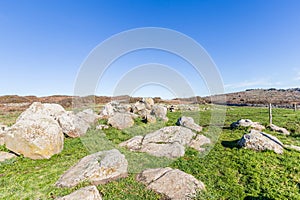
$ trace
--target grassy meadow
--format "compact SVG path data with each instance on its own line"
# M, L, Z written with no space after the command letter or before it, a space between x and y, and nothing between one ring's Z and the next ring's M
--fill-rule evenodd
M145 124L138 119L136 121L136 126L130 129L121 131L112 128L102 131L91 128L85 138L65 138L64 150L59 154L52 157L48 160L32 160L21 156L17 158L0 163L0 199L10 200L23 199L54 199L59 196L66 195L90 183L85 182L73 188L56 188L54 185L61 175L81 158L93 152L109 148L117 148L126 155L129 163L129 177L103 185L97 186L102 195L104 200L143 199L148 200L163 199L163 197L147 189L141 184L135 181L135 174L146 167L153 167L168 166L179 169L194 176L206 185L206 191L199 193L196 199L211 199L216 200L235 199L270 199L300 199L300 153L292 150L285 150L282 156L270 151L260 152L238 148L235 143L248 131L244 129L230 130L230 124L238 119L245 118L260 122L264 125L268 125L268 108L238 107L227 107L225 123L215 145L206 156L200 156L198 152L192 149L188 148L185 155L179 159L171 160L160 158L156 158L140 153L130 152L117 146L121 142L126 140L135 135L143 135L165 126L174 125L182 113L178 112L168 113L169 121L155 124ZM277 137L285 144L291 144L300 146L300 111L295 112L290 109L273 109L273 123L286 128L291 132L291 136L283 136L269 130L264 131ZM195 116L200 125L204 127L203 134L206 135L210 122L211 110L209 106L201 106L200 112L190 114ZM0 123L9 125L13 124L19 113L5 114L0 114ZM0 151L8 151L4 146L0 146ZM98 123L107 123L104 119Z

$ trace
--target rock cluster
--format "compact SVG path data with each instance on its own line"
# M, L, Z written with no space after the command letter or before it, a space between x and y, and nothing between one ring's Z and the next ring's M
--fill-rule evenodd
M122 130L123 129L128 128L134 125L134 118L141 117L145 122L150 123L155 123L157 119L159 120L168 121L167 114L167 109L165 106L159 105L154 104L154 100L151 98L144 98L144 99L133 104L122 104L118 102L114 101L109 103L105 105L103 109L100 113L101 118L108 119L108 124L115 128Z
M201 147L205 144L209 144L211 143L210 139L202 135L198 135L187 128L179 126L168 126L170 127L165 127L158 130L152 133L150 133L144 136L136 136L120 144L121 147L125 147L132 151L145 152L154 156L161 157L175 158L183 156L185 152L185 147L189 146L201 151L205 150Z
M8 129L0 132L0 142L5 144L8 149L19 155L21 154L32 159L49 159L52 155L60 153L62 151L64 143L64 133L70 137L79 137L84 135L92 123L94 123L99 117L90 110L83 111L76 114L72 112L65 111L63 107L57 104L52 104L35 102L19 116L14 125Z

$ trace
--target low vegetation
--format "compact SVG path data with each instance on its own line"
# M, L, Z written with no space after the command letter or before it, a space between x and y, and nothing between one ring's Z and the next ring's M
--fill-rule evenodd
M243 129L230 130L230 123L242 118L260 122L264 125L268 125L268 108L240 107L227 107L226 121L215 145L207 156L202 157L193 149L187 149L185 156L175 160L170 160L155 158L139 153L135 153L119 148L127 157L129 164L130 177L104 185L97 186L104 198L108 200L113 199L158 199L163 197L149 190L135 180L136 173L145 166L168 166L179 169L194 176L206 185L206 191L198 194L197 199L300 199L300 153L292 150L285 150L282 156L270 151L260 152L237 148L236 143L247 130ZM103 132L94 128L90 130L85 138L66 138L64 149L60 154L52 157L48 160L32 160L21 156L17 158L0 163L0 199L51 199L68 194L75 190L89 184L85 183L73 188L57 188L53 185L64 172L81 158L95 151L111 147L116 148L119 143L128 139L135 135L143 135L167 125L175 125L177 119L181 116L180 112L168 113L169 122L159 122L155 125L144 124L137 119L136 126L130 130L119 131L113 128L109 128ZM285 144L291 144L300 146L300 112L287 109L273 109L273 123L286 128L291 132L291 136L280 135L267 129L265 132L275 135ZM219 126L210 122L211 111L209 106L201 106L201 111L197 113L190 113L203 128L204 135L210 125ZM0 123L9 125L13 124L19 113L12 114L0 115ZM99 143L91 144L95 137L102 140L101 146ZM0 151L8 151L4 146L0 146Z

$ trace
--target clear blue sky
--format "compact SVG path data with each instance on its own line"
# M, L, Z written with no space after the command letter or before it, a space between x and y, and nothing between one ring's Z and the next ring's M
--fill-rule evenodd
M185 34L194 39L205 48L217 65L224 82L225 92L239 91L249 88L281 88L300 87L300 0L206 0L187 1L165 0L156 1L140 0L99 0L95 1L87 0L44 0L40 1L36 0L17 1L13 0L0 0L0 95L12 94L46 96L44 95L63 94L72 95L77 74L82 63L92 49L104 40L115 34L129 29L143 27L162 27L176 30ZM194 88L197 95L207 95L206 90L187 64L174 56L164 52L147 50L142 52L133 53L118 60L102 80L97 91L97 95L112 95L113 88L122 74L140 64L152 62L167 64L183 74ZM167 98L172 96L167 92L154 86L149 86L139 91L134 95L162 96Z

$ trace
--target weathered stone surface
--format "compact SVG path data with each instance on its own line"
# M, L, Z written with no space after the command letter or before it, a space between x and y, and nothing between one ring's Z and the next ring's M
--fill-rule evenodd
M173 126L169 126L160 129L152 133L150 133L145 136L143 140L143 146L144 144L153 143L159 143L157 144L164 143L172 143L177 142L182 145L186 145L189 144L189 143L196 134L189 129L185 128L186 127Z
M174 200L186 200L191 199L195 196L197 191L201 190L205 190L205 187L203 183L195 178L191 175L177 169L167 168L148 169L144 171L137 176L137 181L141 182L147 186L147 188L164 195L168 198Z
M7 148L17 154L21 154L29 158L36 159L40 159L49 158L53 155L61 152L63 148L64 138L62 131L57 121L50 117L46 118L39 118L38 120L26 119L22 118L22 120L19 119L17 123L12 126L5 134L5 143Z
M113 127L121 130L123 129L128 128L134 125L134 120L133 120L131 115L130 114L122 113L116 113L116 114L108 119L108 124L109 124Z
M190 129L195 131L200 132L202 131L202 127L195 123L193 118L191 117L187 117L183 116L178 119L176 124L180 126L183 126Z
M210 140L204 136L198 135L194 140L193 138L197 135L189 129L184 127L178 126L168 126L170 127L165 127L158 130L152 133L150 133L144 136L136 136L118 145L124 147L125 147L132 151L136 151L143 152L159 157L177 158L183 156L185 152L185 146L190 146L195 149L199 151L203 151L204 149L200 147L211 142Z
M52 117L55 120L62 114L66 112L64 108L60 105L59 104L55 104L45 103L43 104L39 102L34 102L34 103L18 117L17 122L21 120L27 120L31 119L33 120L37 120L40 118L48 117Z
M155 116L148 114L146 117L147 124L148 123L156 123L156 119Z
M141 149L138 151L143 152L144 152L157 157L158 157L177 158L185 155L185 146L177 142L172 142L174 143L149 143L143 144Z
M108 118L114 115L115 111L114 110L115 104L118 102L110 102L106 104L100 113L100 117L103 118Z
M137 151L141 149L142 147L142 141L144 137L142 136L136 136L132 138L119 144L119 146L128 148L129 150L133 151Z
M155 117L164 121L168 121L168 118L166 117L167 113L167 108L163 106L159 105L154 105L151 111L151 115L154 115Z
M290 133L287 129L280 127L277 126L273 124L271 124L270 127L270 129L276 132L281 133L284 135L290 135Z
M94 112L92 109L87 109L85 110L84 110L80 112L79 111L76 115L86 121L89 125L94 124L98 121L99 118L100 120L100 116L95 113Z
M11 153L0 151L0 162L2 162L6 160L11 159L16 157L16 155Z
M84 135L85 135L90 126L89 126L88 122L83 119L77 115L76 115L72 112L65 112L58 117L58 122L62 129L63 133L64 133L70 137L74 138L83 136Z
M238 145L245 148L254 150L259 151L267 150L271 150L278 154L282 154L283 152L283 144L275 137L266 133L255 130L251 130L250 133L246 134L238 141Z
M242 119L238 120L238 121L231 124L232 129L233 128L242 127L250 127L252 128L260 131L265 129L265 127L258 122L254 122L249 119Z
M76 164L63 174L60 178L56 183L56 187L73 187L77 185L83 181L91 181L94 185L103 184L127 176L127 171L128 163L124 155L114 148L113 150L105 151L98 152L87 156L83 158Z
M102 198L96 186L89 186L82 188L70 194L63 197L57 198L55 199L58 200L102 200Z
M296 150L296 151L300 152L300 147L299 146L291 145L284 145L284 148Z
M154 105L154 100L153 99L148 97L149 98L143 98L143 101L145 104L146 109L151 110Z
M197 135L195 139L194 139L190 142L189 146L199 151L200 151L200 152L205 150L206 149L201 147L206 144L211 144L211 140L208 138L202 135Z

